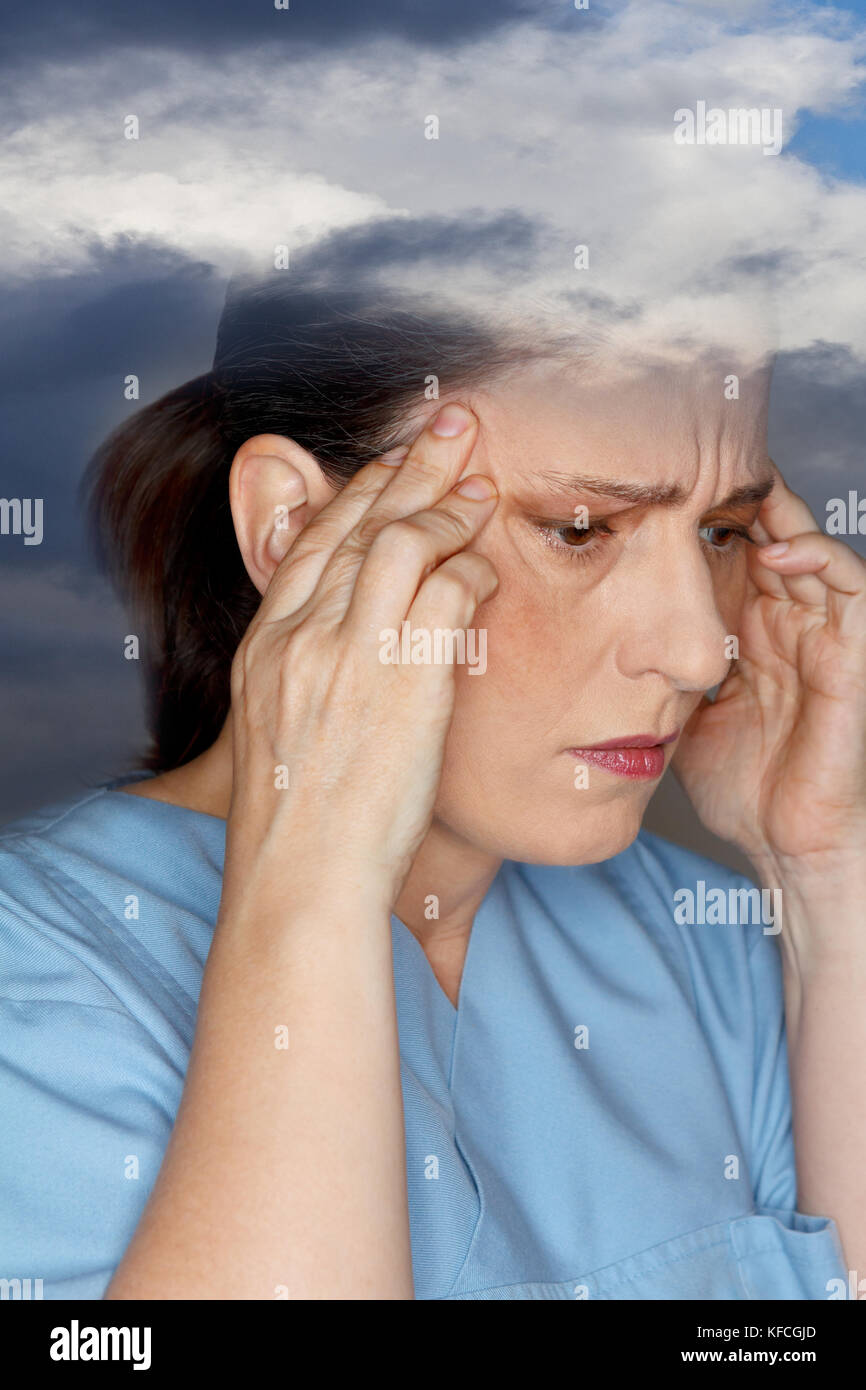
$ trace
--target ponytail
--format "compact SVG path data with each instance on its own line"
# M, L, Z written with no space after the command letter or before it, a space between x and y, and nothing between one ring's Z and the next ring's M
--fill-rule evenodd
M111 434L94 456L85 481L97 544L108 573L142 629L140 634L153 742L143 766L157 772L180 766L204 751L217 737L230 708L230 665L239 642L260 600L245 570L237 544L228 501L228 478L233 452L221 434L222 395L212 374L191 380L140 411Z

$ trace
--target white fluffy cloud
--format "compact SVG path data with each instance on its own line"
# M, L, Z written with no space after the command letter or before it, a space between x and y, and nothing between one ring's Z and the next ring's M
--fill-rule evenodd
M780 108L786 144L804 113L843 113L857 101L866 37L842 12L806 5L779 12L762 3L681 5L671 0L633 0L602 24L582 25L579 11L567 31L522 25L448 51L388 41L277 64L266 50L245 50L215 63L170 53L117 53L68 68L50 65L12 94L19 118L0 159L7 204L0 223L5 273L16 277L75 269L95 242L125 236L159 241L227 270L245 263L267 270L277 244L298 248L327 232L386 216L404 218L515 210L547 227L539 262L527 265L524 291L544 301L579 290L644 309L643 321L665 334L708 324L717 337L736 327L771 284L781 347L802 347L818 340L845 343L866 357L862 247L866 233L866 187L831 178L788 154L766 157L758 146L678 146L673 140L674 112L702 100L709 106ZM472 294L484 268L449 272L449 290ZM131 113L140 119L140 140L123 139L123 121ZM589 269L575 270L572 252L578 242L589 246ZM439 139L425 139L425 117L438 117Z

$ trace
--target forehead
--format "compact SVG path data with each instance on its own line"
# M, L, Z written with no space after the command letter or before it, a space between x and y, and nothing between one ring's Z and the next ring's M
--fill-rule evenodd
M749 477L766 467L766 412L769 380L767 372L752 370L740 376L726 365L629 367L579 363L539 363L511 374L474 393L471 403L480 415L486 451L499 469L516 478L561 467L582 473L653 482L678 482L692 488L702 474Z

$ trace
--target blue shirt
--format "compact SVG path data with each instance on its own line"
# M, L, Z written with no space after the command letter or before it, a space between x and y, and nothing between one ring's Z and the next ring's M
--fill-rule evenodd
M628 849L600 865L561 868L504 862L473 923L456 1010L443 992L417 939L395 916L391 924L399 1030L415 1287L418 1299L844 1299L847 1273L834 1221L798 1213L779 952L772 930L757 922L684 922L683 895L752 886L719 865L643 831ZM218 818L122 792L114 784L4 827L0 846L0 1278L42 1280L43 1297L100 1299L133 1234L163 1156L183 1088L203 969L219 904L226 824Z

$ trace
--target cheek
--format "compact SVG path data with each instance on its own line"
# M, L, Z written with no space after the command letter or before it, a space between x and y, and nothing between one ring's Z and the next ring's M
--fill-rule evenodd
M486 670L473 675L468 665L457 665L455 707L447 738L437 803L437 815L456 830L475 840L479 826L488 827L507 806L510 816L539 775L545 775L550 754L550 732L562 700L562 675L549 634L548 618L527 601L515 601L501 591L479 611L474 626L486 633Z
M716 581L714 588L717 609L728 632L733 633L737 631L748 587L747 563L744 556L733 568L729 574L720 576Z
M561 716L562 708L576 685L573 654L577 623L567 623L558 605L545 602L543 596L512 583L504 586L479 612L474 626L486 633L486 671L472 675L468 666L457 666L455 708L445 758L457 765L463 759L493 756L503 769L508 761L520 763L533 754L537 757L544 744L538 740Z
M470 676L465 669L457 672L457 703L467 700L483 703L485 698L499 701L512 692L516 700L524 701L535 692L541 693L545 685L545 675L553 663L560 623L555 612L536 592L528 591L513 583L503 585L493 599L480 610L475 625L486 630L487 670L484 676Z

